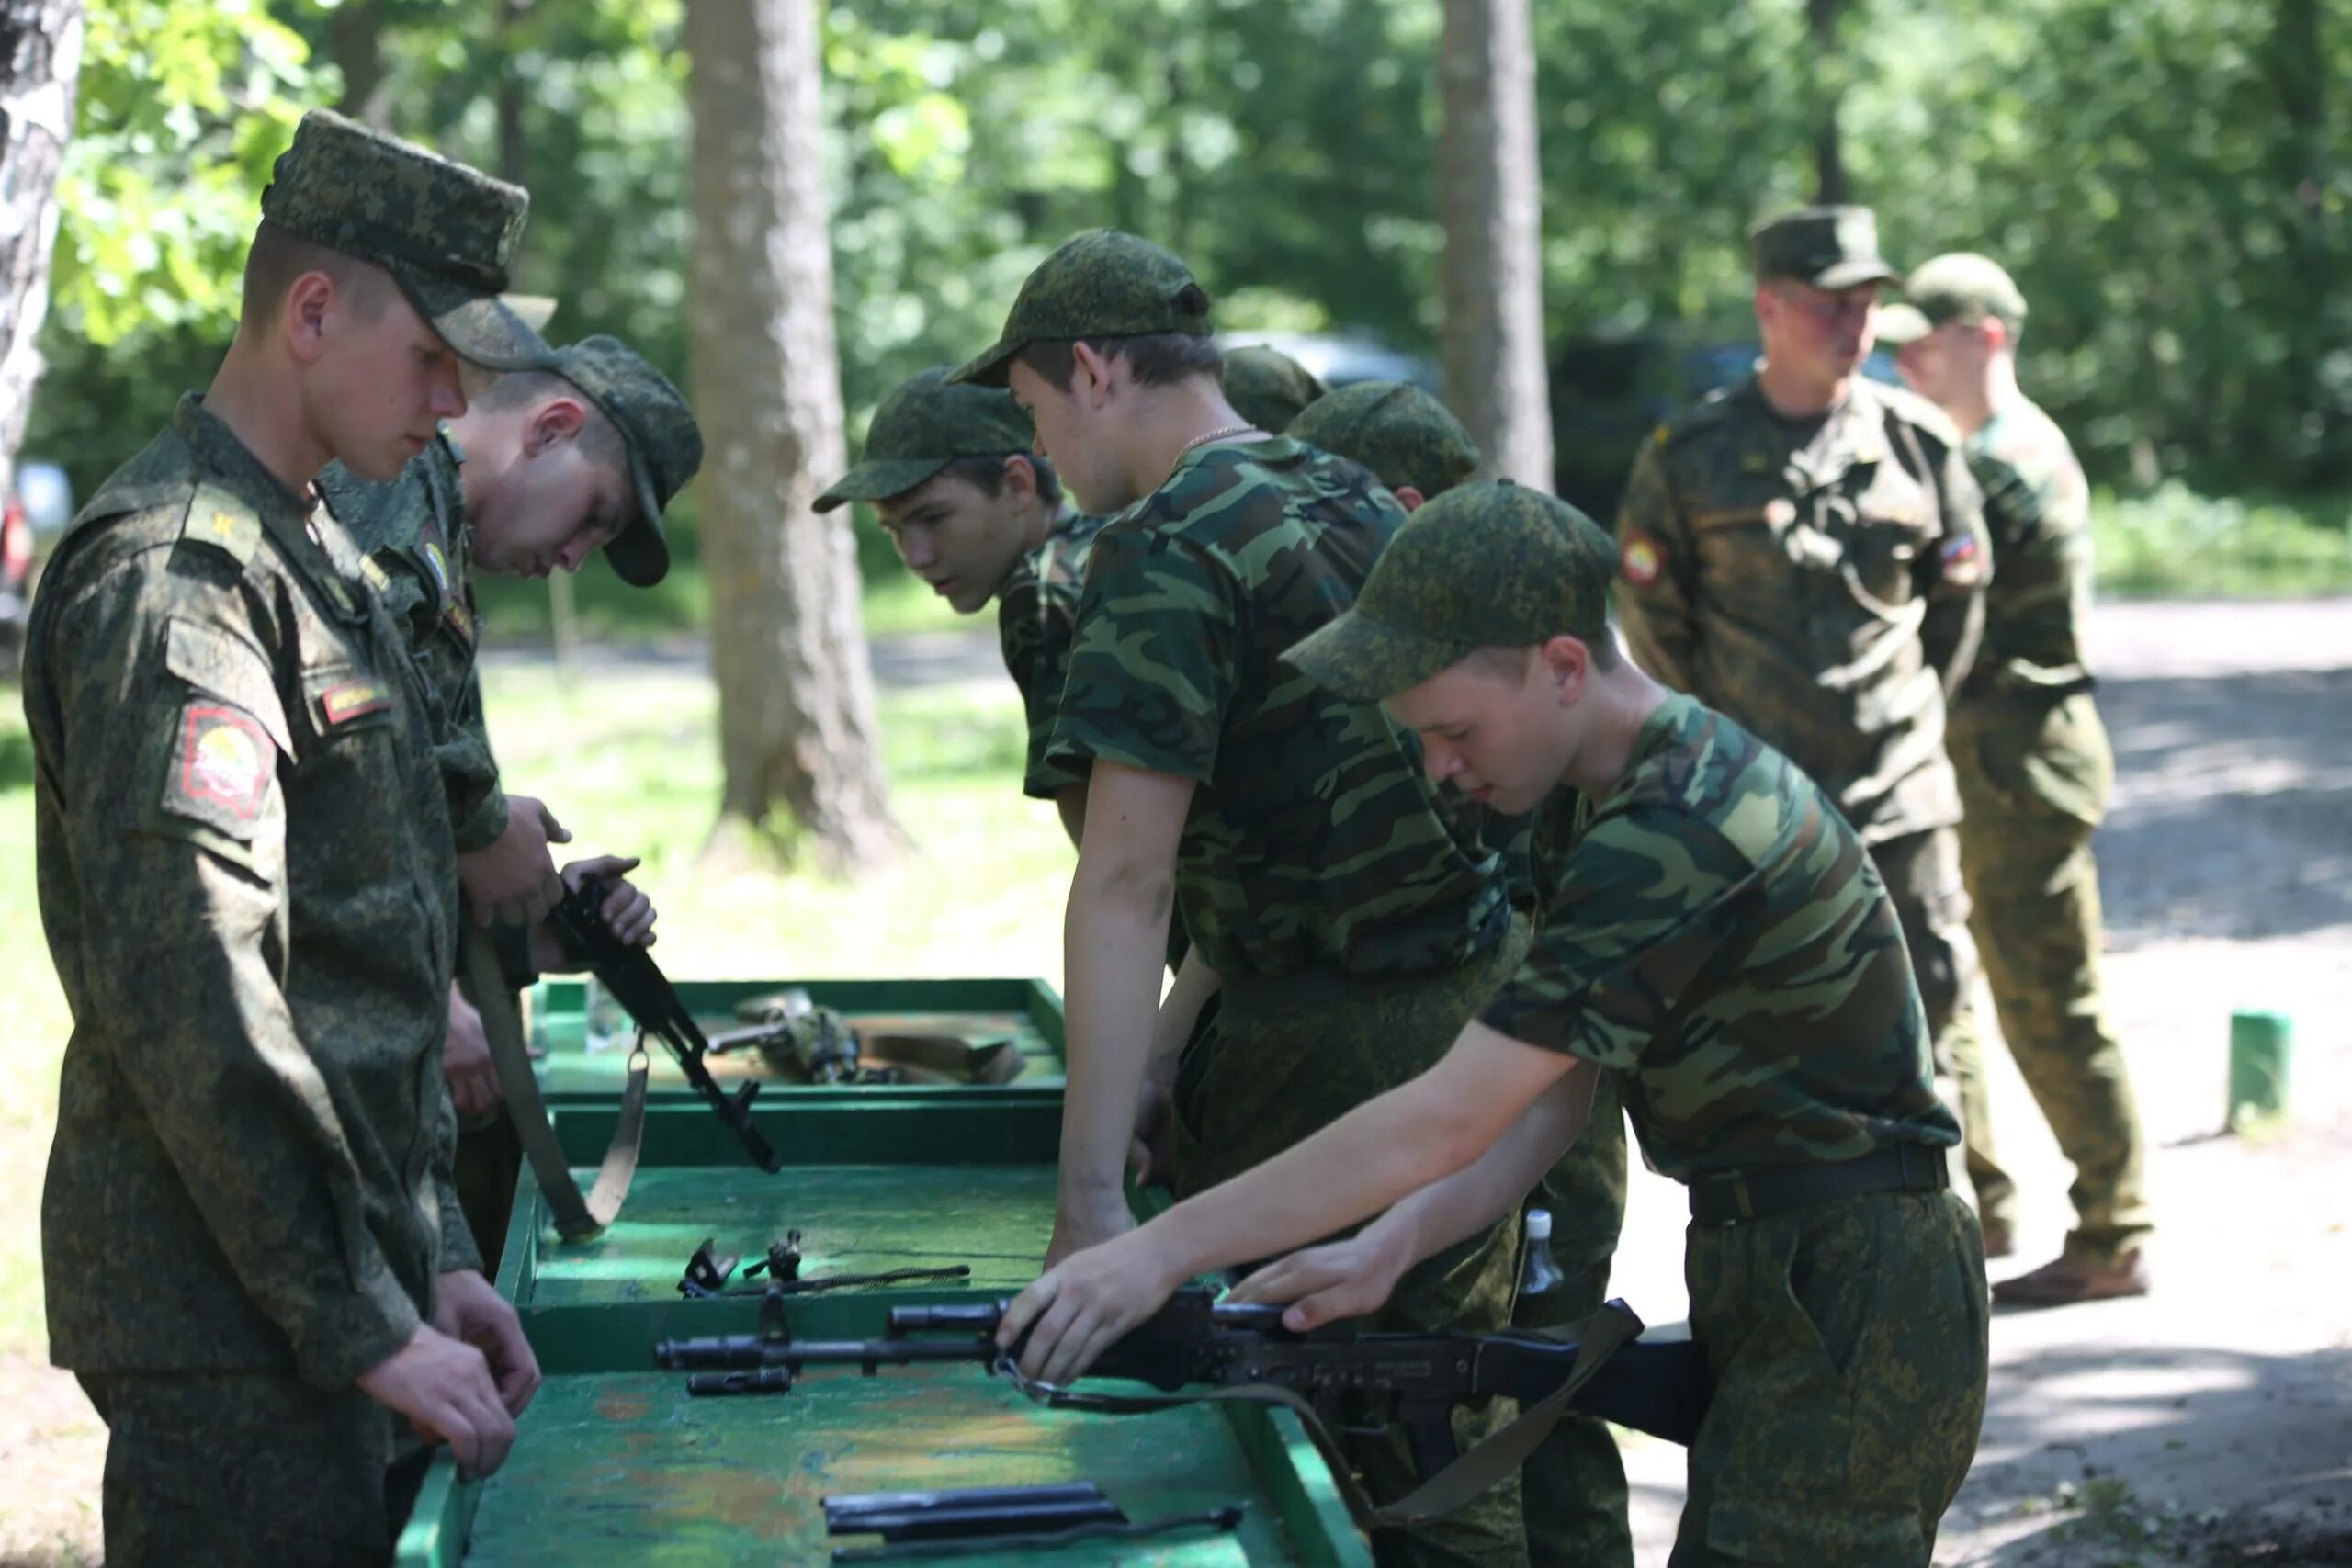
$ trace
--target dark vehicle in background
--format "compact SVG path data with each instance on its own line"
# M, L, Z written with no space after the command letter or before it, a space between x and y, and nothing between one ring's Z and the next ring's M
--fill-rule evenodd
M0 678L13 679L20 665L26 625L40 557L74 515L71 486L62 469L51 463L20 460L16 468L16 482L0 512Z
M1752 339L1687 340L1665 333L1572 339L1555 358L1550 381L1556 493L1605 525L1612 525L1619 498L1640 446L1676 412L1719 388L1732 385L1752 373L1760 350ZM1879 350L1865 362L1862 374L1891 385L1900 383L1892 355Z

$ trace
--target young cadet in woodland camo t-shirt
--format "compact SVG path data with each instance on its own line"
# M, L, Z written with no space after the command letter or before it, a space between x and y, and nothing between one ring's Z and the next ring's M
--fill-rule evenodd
M1339 699L1280 661L1283 651L1349 608L1404 513L1361 467L1261 430L1235 412L1220 386L1204 293L1175 257L1133 236L1096 231L1059 248L1026 281L999 344L956 376L1008 382L1080 507L1114 515L1095 538L1046 765L1059 786L1084 785L1087 814L1067 918L1069 1065L1055 1258L1133 1225L1119 1185L1148 1072L1171 1091L1172 1181L1182 1194L1248 1168L1428 1066L1508 970L1514 928L1498 859L1448 817L1396 727L1374 705ZM1410 1283L1396 1303L1398 1322L1424 1328L1499 1328L1508 1314L1510 1258L1490 1228ZM1505 1495L1382 1548L1397 1562L1518 1561L1524 1553L1514 1499ZM1213 987L1218 1006L1197 1031L1160 1027L1159 969L1171 907L1193 942L1168 1014L1186 1019ZM1398 1495L1414 1475L1400 1432L1357 1446L1375 1495Z
M1618 653L1604 617L1614 553L1594 525L1559 502L1511 485L1473 485L1441 497L1399 533L1351 613L1293 649L1290 661L1343 694L1383 698L1421 738L1430 773L1510 813L1531 810L1565 786L1589 801L1566 843L1548 843L1555 896L1519 974L1436 1067L1271 1162L1050 1271L1012 1304L1000 1333L1032 1375L1066 1380L1196 1272L1263 1258L1380 1214L1361 1235L1271 1265L1243 1281L1242 1299L1295 1303L1294 1329L1374 1307L1410 1260L1510 1209L1583 1127L1595 1076L1614 1070L1636 1131L1660 1167L1690 1188L1691 1325L1713 1395L1693 1443L1677 1562L1826 1562L1928 1567L1938 1524L1973 1459L1985 1393L1987 1307L1980 1236L1945 1173L1959 1128L1933 1094L1924 1013L1892 902L1856 833L1810 778L1729 720L1654 682Z

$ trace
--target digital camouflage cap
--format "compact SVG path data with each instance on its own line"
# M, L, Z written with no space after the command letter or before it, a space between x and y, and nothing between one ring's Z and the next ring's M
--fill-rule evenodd
M289 148L278 157L260 202L263 219L278 230L387 270L424 319L453 351L476 365L501 370L531 368L546 362L548 344L501 299L528 208L525 190L322 109L304 115Z
M1303 410L1326 394L1322 382L1295 359L1267 345L1249 345L1229 350L1223 355L1221 376L1225 395L1237 412L1261 431L1277 434L1285 433Z
M1899 274L1881 256L1876 215L1869 207L1847 205L1808 208L1778 216L1757 226L1750 233L1751 260L1758 282L1788 277L1826 289L1844 289L1871 282L1899 282Z
M705 452L698 424L679 389L646 359L613 337L599 334L554 351L547 367L582 391L609 418L624 440L638 502L637 515L605 548L616 573L633 586L652 586L665 576L670 559L662 518L668 503L697 473Z
M1465 428L1438 399L1420 388L1396 381L1367 381L1339 388L1307 407L1289 432L1296 439L1363 465L1392 491L1410 487L1428 502L1466 481L1482 457Z
M1210 336L1209 297L1177 257L1149 242L1116 230L1094 230L1077 235L1050 254L1024 280L998 342L986 352L951 373L949 382L1004 386L1012 357L1029 343L1166 334Z
M1567 502L1506 480L1457 487L1417 511L1382 552L1353 608L1295 645L1284 657L1320 684L1350 700L1377 701L1419 685L1485 646L1534 646L1564 634L1591 641L1607 636L1607 604L1615 568L1615 548L1605 530Z
M1972 253L1949 253L1922 263L1903 284L1906 301L1888 306L1881 312L1876 335L1881 342L1900 345L1921 338L1951 321L1974 325L1995 317L2014 328L2021 324L2027 313L2027 303L2008 272L1986 256Z
M993 387L949 384L950 367L940 366L917 373L888 394L871 417L858 464L814 502L816 511L829 512L852 502L879 502L913 491L958 457L1001 457L1031 453L1035 439L1033 423L1008 391Z

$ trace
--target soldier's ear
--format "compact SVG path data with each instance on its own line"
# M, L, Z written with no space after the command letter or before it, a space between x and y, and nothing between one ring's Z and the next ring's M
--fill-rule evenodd
M1016 454L1007 456L1003 462L1004 489L1016 501L1024 502L1035 496L1037 488L1035 469L1027 457Z
M1426 498L1417 487L1408 484L1394 487L1391 492L1408 514L1418 511L1425 502Z
M1089 406L1100 407L1111 392L1112 359L1085 340L1077 340L1072 344L1073 372L1069 389Z
M325 353L326 320L337 301L337 288L332 277L322 269L302 273L288 285L281 305L280 320L289 352L298 364L307 366L316 363Z
M578 400L568 396L555 396L537 405L529 416L524 434L524 452L526 457L536 457L563 444L576 439L586 423L587 410Z

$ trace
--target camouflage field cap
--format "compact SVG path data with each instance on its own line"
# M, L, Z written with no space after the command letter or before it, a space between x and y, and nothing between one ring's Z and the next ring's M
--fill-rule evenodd
M633 586L652 586L665 577L670 558L662 520L668 502L695 477L705 452L698 424L678 389L647 360L613 337L599 334L554 351L547 367L581 390L611 420L624 440L639 504L637 516L605 548L616 573Z
M384 268L445 343L466 360L496 370L527 369L546 363L547 344L501 299L529 205L526 191L323 109L306 113L288 151L278 157L260 203L264 219L277 229Z
M1606 533L1574 506L1530 489L1501 480L1457 487L1416 512L1381 554L1353 608L1294 646L1284 657L1323 686L1351 701L1374 701L1399 694L1442 672L1483 646L1534 646L1564 634L1589 640L1604 637L1616 549Z
M1918 340L1950 321L1973 325L1994 317L2014 327L2021 323L2027 313L2026 300L2007 271L1989 258L1973 253L1946 253L1920 265L1902 285L1907 299L1882 310L1876 335L1881 342L1897 345Z
M1340 388L1307 407L1288 432L1298 440L1363 465L1391 490L1410 486L1430 501L1466 481L1482 456L1465 428L1438 399L1420 388L1396 381L1368 381Z
M1754 273L1758 281L1789 277L1829 290L1843 289L1871 282L1898 282L1900 276L1880 254L1877 220L1871 208L1851 205L1807 208L1770 219L1751 231L1749 238Z
M1210 336L1209 299L1182 263L1169 252L1136 236L1110 229L1077 234L1044 259L1023 282L997 344L950 374L949 382L1004 386L1012 356L1029 343L1163 334Z
M1285 433L1303 410L1326 394L1322 382L1294 358L1266 345L1246 345L1224 353L1221 375L1225 394L1236 412L1261 431L1277 434Z
M990 387L948 384L949 367L940 366L919 372L888 394L871 417L858 464L814 502L815 511L827 513L852 502L879 502L905 493L924 483L955 459L968 457L1001 457L1032 452L1034 426L1007 390Z

